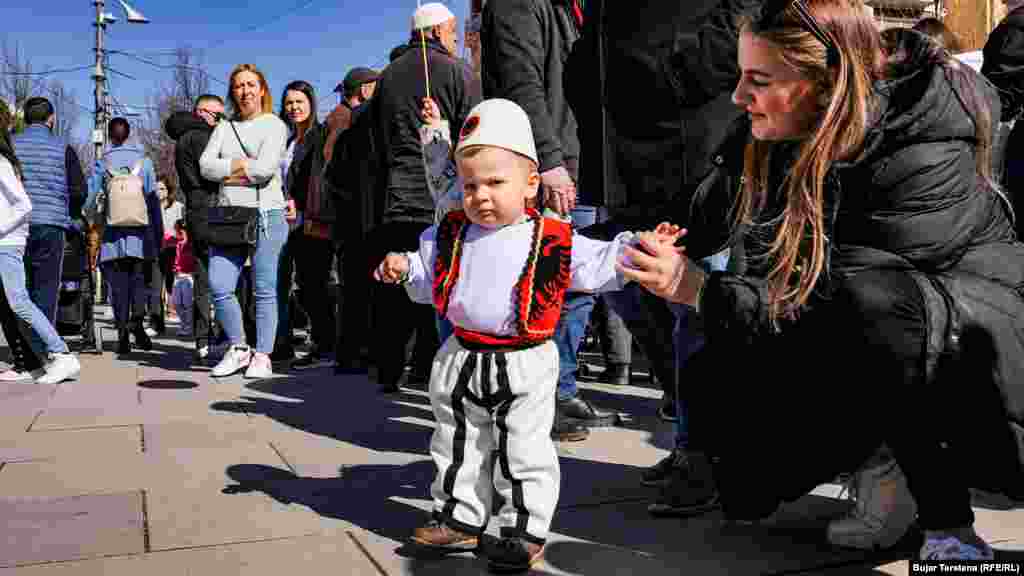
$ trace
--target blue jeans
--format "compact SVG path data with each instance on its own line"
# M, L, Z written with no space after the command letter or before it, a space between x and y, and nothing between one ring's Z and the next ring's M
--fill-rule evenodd
M31 300L27 289L24 260L25 247L0 247L0 276L6 298L15 316L32 327L32 347L34 352L43 359L47 353L67 353L69 348L57 332L53 324Z
M436 323L438 331L440 344L443 345L448 338L454 333L454 327L450 321L446 318L436 314Z
M65 248L66 231L60 227L48 225L30 225L24 261L26 284L31 300L51 324L55 323ZM45 345L38 332L32 330L32 349L37 350L45 349Z
M578 391L575 373L578 368L578 351L584 337L587 324L595 304L595 295L582 293L567 293L554 337L559 359L559 373L557 387L557 400L567 400L576 396ZM570 213L574 229L584 228L597 222L599 208L592 206L579 206Z
M256 352L270 354L273 349L278 320L277 297L277 281L280 254L288 235L288 227L283 210L270 210L262 216L256 247L251 251L256 315ZM240 345L244 343L242 311L235 293L240 272L251 250L244 248L230 248L211 246L209 272L210 287L217 320L222 326L231 345Z
M694 310L688 306L680 305L671 305L676 316L676 325L673 333L675 356L675 363L677 378L681 369L692 355L702 349L704 345L704 336ZM681 393L676 392L675 398L678 421L675 425L675 443L677 448L685 448L688 443L687 405ZM706 273L725 270L729 260L730 250L726 250L701 260L698 263ZM681 387L685 384L677 381L677 386Z

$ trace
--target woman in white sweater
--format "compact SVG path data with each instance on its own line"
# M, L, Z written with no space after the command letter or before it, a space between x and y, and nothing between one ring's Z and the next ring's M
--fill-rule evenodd
M49 361L45 363L45 373L37 377L36 383L55 384L78 375L81 368L76 358L70 353L66 344L46 317L29 298L23 261L29 226L29 215L32 208L30 200L22 184L21 166L14 152L9 133L9 118L5 107L0 114L0 283L2 287L3 298L0 302L0 315L7 339L20 338L22 342L31 343L32 339L22 331L26 326L38 334L47 350L25 350L41 357L45 352ZM33 374L12 369L0 373L0 382L32 381ZM22 334L12 334L17 330Z
M234 117L217 125L199 162L202 177L222 183L216 202L220 205L258 208L261 214L255 249L210 246L209 282L216 315L232 346L211 373L216 377L228 376L246 367L247 378L266 378L272 375L270 355L273 348L278 319L276 289L280 255L288 233L280 170L287 139L287 128L282 120L273 114L272 97L264 75L252 64L244 64L235 68L230 77L229 99ZM235 294L239 273L250 255L253 268L257 332L255 353L245 344L241 309Z

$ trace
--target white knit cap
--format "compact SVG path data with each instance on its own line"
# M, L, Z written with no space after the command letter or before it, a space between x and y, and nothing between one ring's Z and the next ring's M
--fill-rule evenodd
M417 8L412 18L412 31L433 27L448 21L454 19L455 15L443 4L439 2L433 2L424 4Z
M482 102L471 110L462 127L456 149L457 154L463 149L473 146L492 146L508 150L527 157L538 164L538 159L530 121L525 111L515 102L505 99L490 99Z

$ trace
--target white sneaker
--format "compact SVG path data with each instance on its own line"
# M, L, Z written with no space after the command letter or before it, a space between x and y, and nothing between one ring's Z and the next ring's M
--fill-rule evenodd
M69 353L55 353L51 355L51 361L45 368L45 373L35 381L39 384L57 384L66 380L77 378L80 373L81 367L79 362L75 356Z
M253 353L252 357L245 374L245 378L252 379L262 379L272 377L273 373L271 360L266 354L258 353Z
M879 466L860 470L854 475L852 491L856 499L856 506L848 515L830 522L827 528L827 539L835 546L870 550L889 548L896 544L906 533L915 520L917 512L916 503L910 492L904 475L893 459Z
M156 330L150 327L146 327L144 331L146 335L152 338L156 337L158 334Z
M0 383L26 383L33 382L35 378L32 373L25 371L17 371L13 369L8 369L0 373Z
M214 377L224 377L229 376L248 366L251 360L252 354L248 347L244 346L231 346L220 362L212 369L211 374Z

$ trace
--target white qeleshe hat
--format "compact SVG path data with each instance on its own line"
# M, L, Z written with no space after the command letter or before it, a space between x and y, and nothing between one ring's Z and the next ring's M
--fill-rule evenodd
M516 103L506 99L490 99L482 102L471 110L461 129L456 154L466 148L474 146L492 146L508 150L526 157L539 164L530 121L525 111Z
M453 19L456 17L444 4L437 2L422 4L414 13L412 20L412 31L433 27Z

